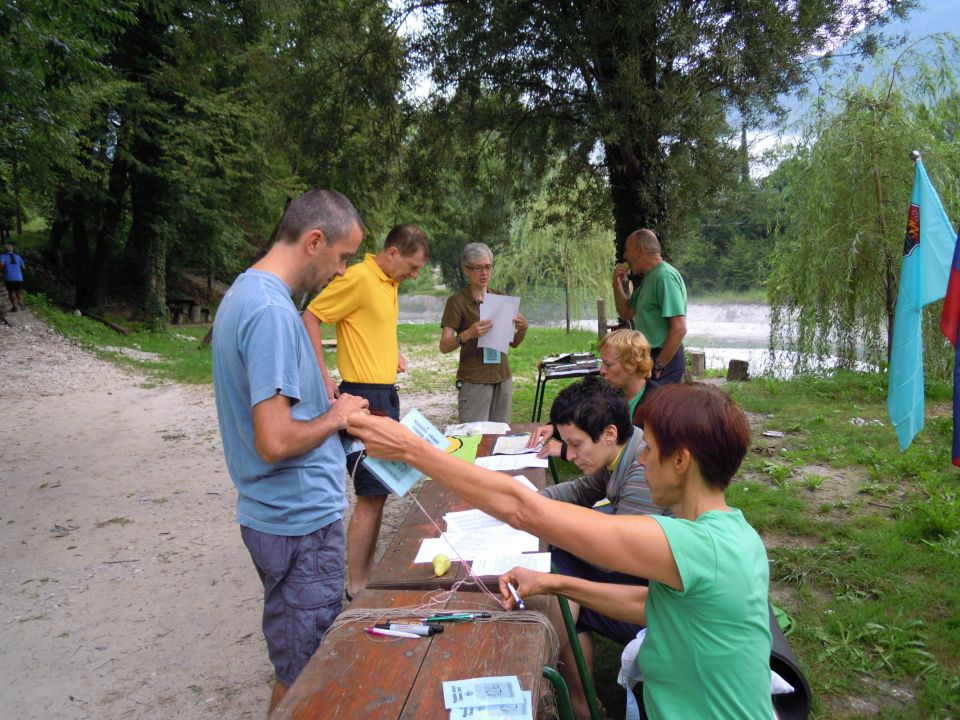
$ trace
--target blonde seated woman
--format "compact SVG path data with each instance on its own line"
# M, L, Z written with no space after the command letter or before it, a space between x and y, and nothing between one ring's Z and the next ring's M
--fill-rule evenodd
M673 511L674 518L661 515L613 516L530 492L508 476L463 461L431 446L395 421L358 412L348 418L349 433L361 439L371 456L410 464L479 509L597 565L649 579L649 587L609 584L515 568L499 579L505 609L516 607L507 583L512 583L520 597L554 593L614 618L647 626L648 630L636 661L644 677L643 701L650 720L689 720L694 718L768 720L774 717L770 688L771 637L768 606L769 564L762 540L737 509L727 506L724 494L750 446L749 426L742 410L718 388L698 383L662 386L645 404L642 418L647 445L639 455L654 502ZM561 424L558 431L564 439L571 426Z
M649 343L641 331L622 329L608 334L599 342L600 374L609 385L622 392L628 404L633 425L643 428L640 419L641 407L661 384L651 378L654 363ZM553 456L566 460L566 445L559 440L556 428L553 424L540 426L531 436L528 447L543 446L537 455L544 457Z

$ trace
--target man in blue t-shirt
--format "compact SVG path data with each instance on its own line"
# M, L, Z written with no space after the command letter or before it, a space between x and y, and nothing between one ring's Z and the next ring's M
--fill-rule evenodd
M274 243L265 256L237 278L219 306L212 334L214 385L221 434L229 473L238 491L237 516L243 539L264 586L263 632L277 677L270 706L271 712L313 654L341 607L344 579L344 543L343 512L347 505L344 477L345 457L339 434L352 414L365 411L367 400L344 393L330 404L309 338L290 295L317 291L337 275L341 275L362 241L362 221L349 199L332 190L311 190L293 201L284 213Z
M24 261L19 255L14 253L12 244L6 244L4 255L0 255L0 268L11 305L10 311L15 312L24 309L22 293Z

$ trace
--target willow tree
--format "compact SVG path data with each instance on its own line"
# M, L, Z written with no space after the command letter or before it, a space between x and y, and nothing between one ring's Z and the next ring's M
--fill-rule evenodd
M563 291L566 332L570 332L572 319L586 302L599 298L611 299L610 280L614 257L613 233L609 229L605 218L610 209L606 204L592 205L583 199L598 196L596 189L605 182L601 176L582 176L570 184L563 182L556 167L545 179L532 202L517 211L511 224L509 243L497 258L497 284L528 295L532 289L534 296L557 287Z
M484 131L494 127L518 146L517 157L563 155L571 165L599 167L606 174L618 252L628 234L640 226L656 227L669 247L669 228L686 209L695 207L737 157L730 150L738 135L726 124L730 111L738 111L748 124L776 107L779 95L806 80L811 53L827 52L834 42L860 28L862 23L903 14L913 0L844 0L762 0L746 3L706 0L679 3L674 0L559 0L548 2L521 0L449 0L426 3L408 0L405 5L421 10L423 23L415 45L436 86L434 101L437 112L462 107L451 119ZM491 91L509 99L501 116L477 116L470 111L471 100Z
M771 348L798 351L795 363L797 370L808 369L828 356L835 356L843 368L853 368L859 359L881 367L887 364L907 216L914 174L909 152L920 149L927 170L950 216L960 217L960 147L957 136L957 84L951 68L956 66L958 41L943 36L932 54L922 54L915 45L896 58L870 87L862 87L853 79L832 104L821 103L811 120L804 137L778 171L774 180L782 187L781 207L768 287L772 321ZM939 332L925 332L927 368L942 371L947 365Z

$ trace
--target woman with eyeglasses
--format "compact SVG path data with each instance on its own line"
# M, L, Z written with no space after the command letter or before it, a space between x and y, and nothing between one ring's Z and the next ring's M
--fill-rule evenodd
M441 322L440 352L447 353L460 349L457 377L459 422L487 421L510 422L513 389L509 362L506 354L490 348L480 348L477 340L491 330L492 324L489 320L480 321L480 306L487 292L493 269L493 253L485 243L476 242L465 245L462 254L462 266L468 283L462 290L447 299ZM514 317L515 334L509 346L516 348L522 341L529 325L521 313Z

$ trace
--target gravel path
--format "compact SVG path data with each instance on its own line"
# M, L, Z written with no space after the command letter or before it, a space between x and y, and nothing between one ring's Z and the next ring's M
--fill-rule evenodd
M0 629L0 665L5 681L0 689L0 706L7 717L111 720L115 718L261 718L265 714L272 672L260 631L261 590L234 519L235 491L225 470L211 387L160 383L96 358L38 321L29 311L7 315L8 325L0 323L0 374L4 379L0 441L4 460L0 474L4 502L0 508ZM454 398L435 391L418 395L401 392L405 407L418 406L438 423L447 422L454 411ZM381 553L409 507L409 500L389 498L379 545Z

